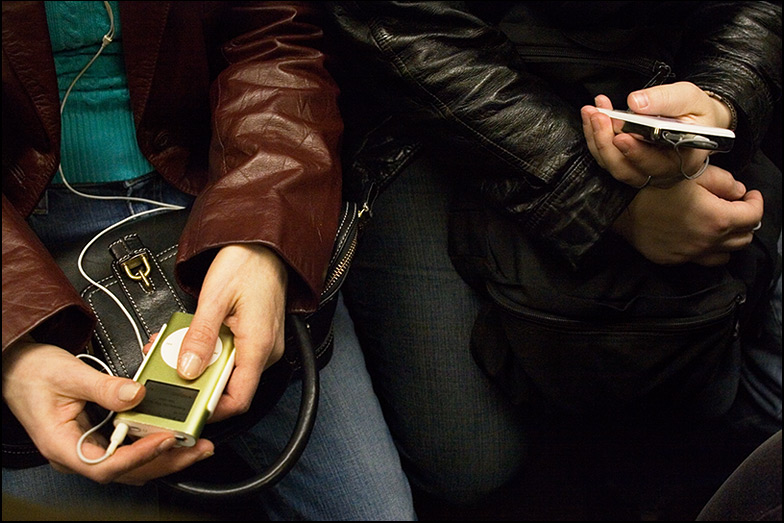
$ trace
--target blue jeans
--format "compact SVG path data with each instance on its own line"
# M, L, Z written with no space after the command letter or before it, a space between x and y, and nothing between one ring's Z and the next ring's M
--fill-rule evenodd
M523 470L531 441L545 422L513 407L489 381L472 359L469 348L472 328L480 306L478 297L456 272L449 257L447 227L450 194L454 190L456 176L440 167L438 158L420 157L404 170L376 201L372 216L343 290L379 397L412 486L450 502L470 502L504 485ZM744 344L740 396L725 420L733 425L752 424L761 434L762 439L750 444L754 447L781 427L781 280L778 293L765 312L766 335L755 344Z
M479 307L478 297L453 269L447 250L448 198L453 186L449 178L423 159L410 166L379 196L343 289L379 398L411 483L420 490L451 502L472 502L510 481L521 469L528 443L522 415L489 380L475 363L469 350L471 332Z
M372 387L351 321L341 299L334 319L335 345L333 359L320 373L320 394L317 419L308 445L296 466L280 482L253 499L234 502L232 506L250 519L295 520L416 520L410 489ZM77 515L82 511L102 510L101 514L118 514L122 520L132 513L134 519L159 519L168 515L203 518L187 500L165 493L153 481L142 487L131 487L117 484L101 485L78 475L62 475L46 465L22 470L3 469L3 494L45 508L53 507ZM46 207L30 218L31 225L46 242L65 241L82 220L93 222L79 233L102 229L127 215L148 208L147 204L85 200L58 187L48 191ZM249 431L234 441L235 450L247 460L249 466L262 470L273 461L290 437L299 407L301 383L293 382L271 412ZM78 189L91 193L100 192L140 196L170 203L188 204L191 198L168 186L155 174L134 180Z
M749 448L754 448L766 440L769 436L782 428L782 279L780 275L774 286L771 300L765 304L760 311L762 317L760 337L744 340L739 392L737 398L727 417L731 427L748 440ZM778 254L781 255L782 239L779 235L778 244Z

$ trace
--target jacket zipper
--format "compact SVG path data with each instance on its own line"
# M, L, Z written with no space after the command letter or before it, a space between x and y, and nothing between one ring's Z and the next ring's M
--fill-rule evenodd
M666 62L644 58L620 58L579 51L571 49L567 50L556 47L540 47L534 48L527 46L518 46L518 51L523 51L519 53L524 60L539 63L568 63L601 64L638 73L646 77L650 75L650 79L643 88L662 84L674 75L670 66Z

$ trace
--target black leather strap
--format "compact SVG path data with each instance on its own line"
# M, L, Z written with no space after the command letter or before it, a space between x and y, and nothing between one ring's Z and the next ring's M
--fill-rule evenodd
M216 484L205 481L172 480L164 480L166 485L180 492L197 496L203 500L224 500L246 496L275 484L295 465L307 444L316 418L319 390L319 376L309 330L303 317L291 315L288 318L298 346L303 376L303 386L298 419L290 440L278 457L265 471L249 479L228 484Z

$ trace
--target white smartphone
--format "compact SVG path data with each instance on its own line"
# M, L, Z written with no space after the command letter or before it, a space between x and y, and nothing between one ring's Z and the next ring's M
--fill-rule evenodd
M731 150L735 136L734 132L727 129L693 124L669 117L643 115L630 112L597 108L599 112L607 115L614 119L625 121L622 131L639 136L643 141L656 144L666 144L671 146L686 147L711 150L717 152L726 152Z

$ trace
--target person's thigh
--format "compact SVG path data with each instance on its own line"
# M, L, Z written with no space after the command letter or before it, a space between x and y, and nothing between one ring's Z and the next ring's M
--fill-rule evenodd
M63 520L83 518L85 514L92 518L106 515L105 519L138 519L157 520L161 518L158 502L158 489L153 483L143 487L135 487L117 484L102 485L80 475L59 473L48 464L24 469L13 469L3 468L2 476L3 500L12 500L50 518Z
M745 444L754 447L782 428L782 280L779 276L773 290L771 299L760 307L761 321L761 335L742 340L742 363L738 396L727 417L733 428L738 431ZM778 248L781 255L781 237L779 237Z
M278 484L260 494L262 512L272 520L415 520L410 488L401 467L399 458L372 387L350 318L341 300L338 305L334 319L335 345L332 359L320 372L320 393L315 424L308 444L298 462ZM235 447L253 467L262 470L275 459L290 437L298 414L301 391L301 382L294 382L288 388L279 402Z
M372 219L364 232L344 290L375 386L410 480L419 489L450 501L468 502L502 485L516 473L523 458L525 440L519 412L509 404L482 373L470 355L469 340L479 304L476 296L455 271L448 256L447 231L450 185L457 177L439 170L435 162L424 158L407 167L379 197L374 206Z
M780 429L749 455L717 491L697 516L696 521L781 521L782 517L781 475L782 457L782 434Z

